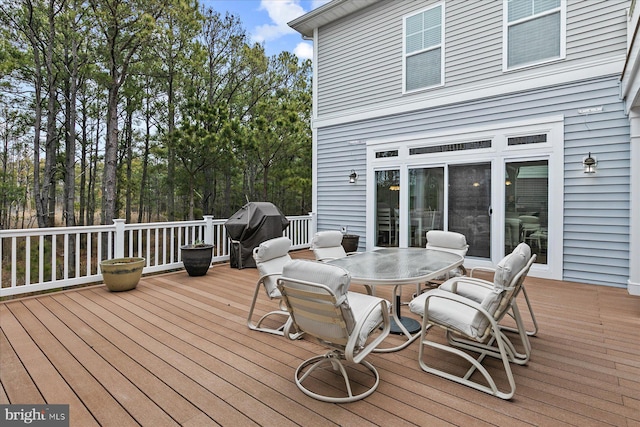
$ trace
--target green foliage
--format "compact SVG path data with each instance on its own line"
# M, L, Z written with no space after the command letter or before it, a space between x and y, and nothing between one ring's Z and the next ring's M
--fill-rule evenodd
M5 159L0 177L0 212L20 212L27 224L34 217L32 191L48 160L54 167L49 195L62 207L63 181L69 165L65 155L66 121L74 112L76 134L75 201L79 223L91 224L100 211L102 170L113 166L105 161L106 123L109 116L109 91L116 95L117 138L115 159L117 199L116 217L121 217L126 208L148 220L199 218L203 213L226 218L248 200L267 200L276 203L286 215L301 214L311 210L311 64L286 51L275 57L267 57L261 44L251 44L238 17L201 8L196 0L91 0L87 2L52 2L53 10L36 1L31 14L25 1L0 3L0 123L11 123L17 111L23 112L20 131L1 134ZM42 109L39 139L56 143L52 152L41 150L40 164L23 164L32 160L35 141L36 87L40 92L39 105ZM72 81L78 89L70 106ZM55 126L47 126L47 119L55 120Z

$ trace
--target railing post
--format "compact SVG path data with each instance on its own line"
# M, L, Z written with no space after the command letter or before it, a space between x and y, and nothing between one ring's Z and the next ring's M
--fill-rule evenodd
M115 226L114 246L115 258L121 258L125 256L125 219L113 219Z
M205 221L204 238L204 242L210 244L214 244L213 239L214 235L213 222L214 215L204 215L203 217Z
M314 212L308 212L311 217L311 221L309 221L309 225L308 236L309 243L312 241L313 237L317 231L317 214Z

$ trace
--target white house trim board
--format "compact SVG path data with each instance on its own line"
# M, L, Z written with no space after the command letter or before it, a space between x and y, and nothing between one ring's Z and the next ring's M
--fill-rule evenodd
M503 76L502 80L470 87L456 88L439 87L438 91L425 91L425 96L419 95L408 96L398 102L366 106L362 108L345 111L335 115L314 116L313 126L317 128L338 125L356 121L372 119L383 116L387 116L471 101L477 99L491 98L529 90L537 90L543 87L550 87L580 80L587 80L593 78L600 78L604 75L617 75L624 64L624 58L620 57L590 63L585 65L567 67L561 71L550 72L546 70L524 74L515 74L510 77Z
M637 166L631 168L630 187L630 198L631 202L630 211L630 220L629 277L627 287L629 294L640 296L640 168L636 165L640 165L640 107L630 110L630 163Z
M399 218L409 218L408 204L409 170L418 167L438 167L482 162L491 163L492 179L491 204L493 213L491 217L491 259L467 258L465 265L471 268L493 266L504 256L504 218L505 192L505 164L511 162L546 160L548 164L549 195L548 200L549 224L548 259L547 264L536 264L531 271L532 276L560 280L563 274L564 186L564 117L559 115L533 120L516 121L436 133L425 133L398 138L371 139L367 141L367 171L372 171L367 176L366 208L367 216L366 241L368 250L373 249L376 241L375 231L376 197L376 172L384 170L400 170L400 195ZM492 139L492 147L470 151L435 153L424 155L409 155L409 149L413 147L465 142L465 141ZM516 146L508 146L507 137L527 135L544 133L549 136L547 143ZM400 220L399 244L402 248L408 246L408 225ZM376 158L375 153L381 151L398 150L398 157Z

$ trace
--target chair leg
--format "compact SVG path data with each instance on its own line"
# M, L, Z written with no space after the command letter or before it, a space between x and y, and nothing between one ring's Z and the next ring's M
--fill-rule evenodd
M521 327L525 332L528 336L536 336L539 329L538 324L536 319L529 299L524 285L523 283L521 290L525 300L530 318L532 322L533 326L533 330L527 330L523 323ZM503 329L504 330L512 332L519 332L518 329L504 326ZM510 312L509 315L512 318L517 321L513 312ZM522 321L522 319L519 320Z
M379 384L379 374L373 365L367 361L363 360L359 363L369 370L374 380L374 384L363 392L354 396L350 380L343 361L345 360L344 355L338 351L332 350L323 355L315 356L306 360L296 369L295 376L296 385L302 392L311 397L322 401L334 403L346 403L356 401L364 398L372 394L377 388ZM331 367L332 370L341 374L345 384L346 396L342 397L335 397L317 393L312 391L302 384L313 372L323 367Z
M503 341L504 337L499 330L494 328L495 347L484 348L480 345L469 349L480 353L477 359L458 348L441 344L427 339L428 330L430 329L430 325L423 325L420 339L419 356L419 364L424 371L453 381L506 400L511 399L515 392L515 382L510 365L510 360L509 353ZM460 376L429 366L425 358L425 354L424 349L426 346L457 355L471 364L470 368L464 375ZM495 356L501 360L503 365L503 369L508 381L509 386L506 391L499 390L493 378L481 363L486 355L490 355ZM471 380L471 376L477 370L486 381L487 385ZM448 341L450 341L451 331L446 331Z
M531 353L531 345L517 306L514 302L512 309L514 314L513 316L517 326L516 328L506 327L499 324L499 334L504 345L509 360L513 363L520 365L526 365L530 359ZM456 347L483 353L482 359L487 355L496 358L500 359L502 356L499 349L496 344L496 338L494 337L488 342L483 344L470 340L458 337L452 334L447 335L449 344ZM518 351L511 340L505 335L503 331L507 331L517 333L520 341L520 345L522 352ZM482 360L478 359L481 363Z
M273 334L281 336L284 336L284 332L285 326L290 318L289 313L281 307L277 310L273 310L261 316L259 320L254 323L253 319L253 315L256 304L262 285L258 283L255 290L247 319L247 325L249 329ZM265 319L273 317L271 316L284 316L284 322L276 328L263 327L262 324ZM292 339L298 338L302 334L292 335Z

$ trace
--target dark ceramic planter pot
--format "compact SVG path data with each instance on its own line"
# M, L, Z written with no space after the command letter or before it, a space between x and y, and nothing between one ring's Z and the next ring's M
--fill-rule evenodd
M100 266L101 272L103 277L103 281L109 290L115 292L131 290L135 288L140 280L145 262L145 258L137 257L127 257L125 258L118 258L101 261Z
M182 260L185 268L189 276L202 276L206 274L211 264L214 246L210 244L204 245L186 245L181 247Z
M348 253L357 251L359 243L359 236L357 235L353 235L345 234L343 237L342 241L342 245L346 253L347 252Z

